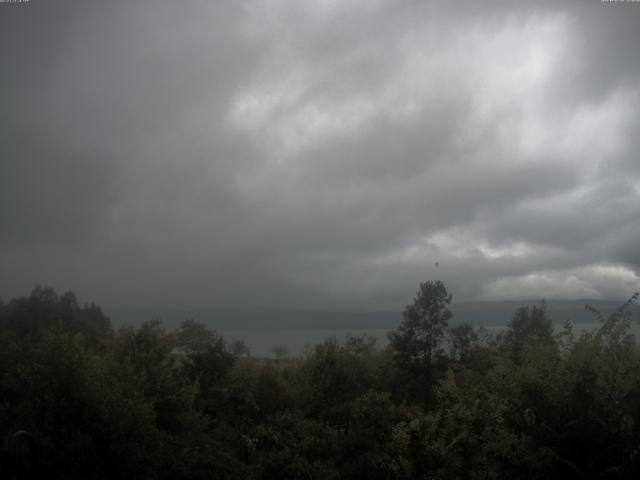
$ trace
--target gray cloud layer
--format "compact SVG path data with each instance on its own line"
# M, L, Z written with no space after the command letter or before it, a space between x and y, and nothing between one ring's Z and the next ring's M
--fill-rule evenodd
M398 308L409 299L422 279L442 278L459 299L623 297L640 288L640 161L637 156L640 133L640 6L634 3L572 2L444 2L252 0L228 2L86 2L33 0L25 4L0 4L0 45L3 67L0 79L0 297L22 294L36 283L50 284L111 305L262 305L337 308Z

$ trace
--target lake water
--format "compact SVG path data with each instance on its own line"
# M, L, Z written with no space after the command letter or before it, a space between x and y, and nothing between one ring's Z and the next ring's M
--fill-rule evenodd
M331 337L335 337L339 340L344 340L348 335L355 336L368 335L376 338L378 347L384 347L387 343L387 330L381 329L374 329L370 330L301 330L227 331L221 332L227 341L243 340L250 349L252 356L260 357L271 356L270 350L275 346L283 346L287 349L290 356L297 356L302 355L307 347L316 345Z
M377 346L381 348L388 344L387 334L389 330L381 329L338 330L332 330L230 330L221 332L227 341L243 340L249 348L252 356L259 357L272 357L271 349L275 346L284 346L288 351L289 356L301 356L307 347L312 347L333 336L341 341L350 336L357 336L366 335L374 337L377 342ZM574 335L578 335L584 331L593 331L602 324L595 323L579 323L574 325ZM506 328L506 326L487 326L486 330L492 333L497 333ZM631 330L640 338L640 327L634 323ZM562 330L563 324L553 324L556 331Z

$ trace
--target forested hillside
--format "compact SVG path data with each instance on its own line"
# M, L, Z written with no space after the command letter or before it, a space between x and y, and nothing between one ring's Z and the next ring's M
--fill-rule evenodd
M494 335L453 320L450 308L451 296L442 282L424 282L383 350L370 337L333 338L313 347L300 358L255 359L241 342L230 343L206 326L189 319L171 331L156 320L114 330L99 306L82 304L71 294L38 287L27 297L0 303L0 461L2 478L275 479L389 479L636 478L640 467L640 347L631 332L629 307L639 298L637 294L607 319L594 310L601 323L597 330L574 335L570 324L557 334L544 304L517 308L506 331Z

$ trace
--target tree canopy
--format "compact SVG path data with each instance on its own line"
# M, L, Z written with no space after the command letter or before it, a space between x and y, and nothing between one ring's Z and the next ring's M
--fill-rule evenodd
M596 331L574 334L570 325L557 332L544 304L519 308L503 332L494 335L460 322L449 326L451 296L441 282L424 282L386 346L378 346L372 337L331 338L308 349L303 357L256 358L247 355L246 346L231 344L205 324L189 319L172 331L156 319L114 330L98 306L80 305L72 293L59 295L51 289L38 287L29 296L0 303L0 478L285 479L585 479L636 479L640 464L640 347L633 333L629 308L639 297L635 295L609 318L594 312L603 323Z

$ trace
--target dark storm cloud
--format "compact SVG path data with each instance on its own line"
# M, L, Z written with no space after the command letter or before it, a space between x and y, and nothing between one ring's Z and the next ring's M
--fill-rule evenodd
M598 2L515 2L267 1L221 2L32 2L0 5L3 74L0 81L3 108L0 171L0 296L20 294L38 282L76 290L84 297L111 304L234 304L394 308L404 303L422 279L441 277L459 298L623 296L639 286L637 249L640 191L638 167L640 68L636 53L640 29L640 7Z
M228 100L240 77L252 70L252 48L235 37L239 12L230 5L210 5L206 2L191 2L190 9L173 3L138 5L85 2L33 2L24 8L3 8L0 18L3 24L3 54L7 75L3 75L3 135L0 183L0 217L3 227L0 239L7 268L7 283L23 280L22 288L41 281L73 287L77 283L98 284L108 292L110 284L128 276L130 269L147 269L154 253L178 258L183 247L170 237L197 234L186 219L193 209L207 209L208 218L193 218L206 223L237 214L229 204L228 186L244 159L235 153L237 141L222 125ZM69 275L69 263L78 268L78 275ZM19 254L28 259L16 265Z

